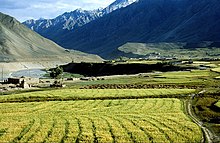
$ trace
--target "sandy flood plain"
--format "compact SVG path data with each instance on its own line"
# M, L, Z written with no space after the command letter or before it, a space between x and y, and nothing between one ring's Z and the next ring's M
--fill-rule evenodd
M51 61L35 62L30 62L26 61L28 62L0 62L0 79L2 82L2 79L6 79L12 75L12 73L16 72L17 71L23 70L40 69L47 69L55 67L58 65L68 64L66 63L68 62L55 61Z

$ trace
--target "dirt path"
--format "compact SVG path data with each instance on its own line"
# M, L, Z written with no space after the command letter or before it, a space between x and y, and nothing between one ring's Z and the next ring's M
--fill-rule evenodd
M201 142L203 143L207 142L209 143L213 143L213 141L215 137L213 133L206 127L203 124L203 122L199 121L195 115L193 114L192 107L192 99L194 98L195 94L194 94L192 95L191 95L190 99L188 101L187 100L185 105L186 107L186 111L190 117L193 121L195 123L202 129L203 134L203 138ZM206 91L201 91L200 94L205 92Z

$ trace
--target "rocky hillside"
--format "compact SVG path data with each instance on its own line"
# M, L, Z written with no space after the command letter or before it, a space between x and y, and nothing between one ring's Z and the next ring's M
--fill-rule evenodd
M15 18L9 16L2 13L0 13L0 61L5 61L9 62L14 61L29 61L27 62L34 61L73 61L71 60L78 61L95 61L95 60L99 61L102 59L99 57L94 55L90 55L77 51L71 50L67 50L61 47L53 42L49 40L44 38L17 21Z

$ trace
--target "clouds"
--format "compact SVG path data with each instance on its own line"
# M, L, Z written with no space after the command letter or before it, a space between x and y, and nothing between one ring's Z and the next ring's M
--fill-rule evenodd
M101 7L105 7L114 1L115 0L0 0L0 12L2 12L10 15L15 17L22 22L28 19L38 19L42 17L45 18L53 18L65 12L72 11L78 8L89 10L95 9Z
M9 0L1 0L0 3L0 9L20 9L28 7L27 6L25 3L20 3L19 1Z

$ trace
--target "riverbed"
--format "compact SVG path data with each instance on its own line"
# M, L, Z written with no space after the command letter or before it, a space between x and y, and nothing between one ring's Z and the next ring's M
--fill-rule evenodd
M10 75L13 77L23 77L21 76L25 77L40 78L44 78L44 77L47 72L46 70L40 69L29 69L25 70L22 70L14 72Z

